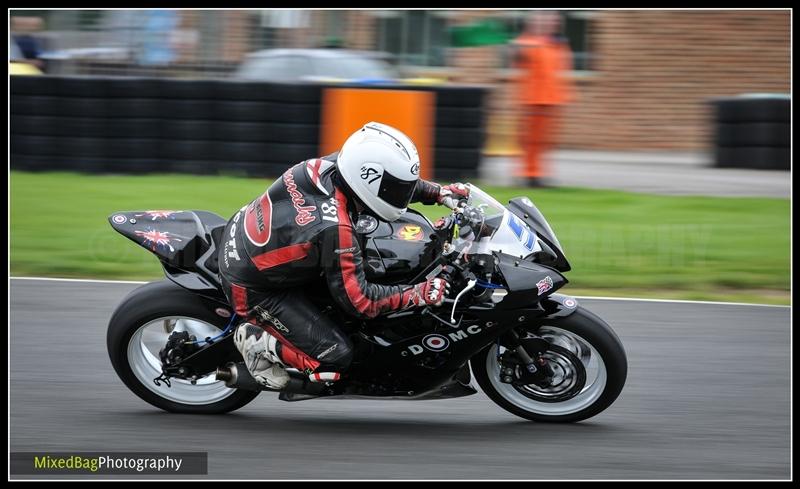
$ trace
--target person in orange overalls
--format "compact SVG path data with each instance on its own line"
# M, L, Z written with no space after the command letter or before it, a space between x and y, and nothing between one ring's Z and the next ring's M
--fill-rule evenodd
M572 89L567 75L571 68L571 54L568 44L561 38L557 37L561 27L561 16L556 12L536 12L527 22L525 31L514 41L515 53L515 65L521 71L517 83L517 96L521 113L519 121L518 132L524 156L524 164L517 174L530 186L543 186L543 178L551 174L543 160L544 154L555 147L557 139L557 132L562 106L570 101Z

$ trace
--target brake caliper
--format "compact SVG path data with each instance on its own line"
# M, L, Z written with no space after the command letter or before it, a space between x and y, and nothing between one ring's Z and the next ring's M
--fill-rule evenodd
M169 377L178 377L185 378L190 374L185 367L178 366L182 361L199 349L195 336L185 331L173 331L164 347L158 352L162 363L162 374L153 380L156 385L160 385L161 380L170 387Z

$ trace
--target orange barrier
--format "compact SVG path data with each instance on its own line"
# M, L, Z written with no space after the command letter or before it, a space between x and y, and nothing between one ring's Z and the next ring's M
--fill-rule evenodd
M348 88L328 88L323 91L320 136L320 154L325 155L339 150L348 137L366 123L372 121L388 124L402 131L414 141L419 153L421 164L421 178L430 179L433 174L433 141L435 102L435 93L423 91Z

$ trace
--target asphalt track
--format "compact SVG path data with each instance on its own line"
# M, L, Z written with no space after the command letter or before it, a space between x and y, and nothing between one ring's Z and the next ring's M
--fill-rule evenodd
M790 315L789 307L589 300L579 301L611 323L626 346L629 362L629 380L620 398L607 411L585 422L569 425L544 425L521 420L494 405L484 394L450 400L406 402L400 401L320 400L286 403L267 393L237 412L221 416L190 416L162 413L130 393L113 372L105 348L105 328L115 305L137 285L11 280L10 355L10 447L12 451L209 451L209 478L329 479L788 479L790 475Z

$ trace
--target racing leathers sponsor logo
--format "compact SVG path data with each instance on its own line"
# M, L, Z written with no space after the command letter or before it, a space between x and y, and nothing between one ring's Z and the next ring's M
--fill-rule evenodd
M284 333L289 333L290 331L280 320L272 315L265 309L258 305L254 307L254 310L259 316L262 320L270 324L277 330Z
M310 205L306 205L305 197L298 189L290 169L283 174L283 181L287 191L296 210L295 222L300 226L304 226L316 220L316 216L311 213L317 210L316 206Z
M328 354L332 352L338 347L338 343L336 343L321 353L317 356L317 359L321 359L328 355Z
M354 246L354 247L336 249L335 248L334 253L339 254L350 253L354 253L357 249L358 248Z
M271 233L272 205L268 192L265 192L262 196L250 203L246 208L244 224L245 234L250 242L257 246L264 246L269 242Z
M435 352L440 352L445 350L449 347L451 343L456 343L480 332L485 328L477 324L449 333L447 337L437 334L431 334L424 337L420 344L409 345L408 350L414 355L418 355L427 350Z
M536 283L538 291L538 295L541 295L546 292L553 288L553 281L550 276L546 276L546 277Z
M240 218L241 218L241 210L233 217L233 224L230 229L229 235L230 239L225 242L223 253L224 261L226 267L229 267L229 259L231 258L237 261L241 259L237 249L235 236Z

